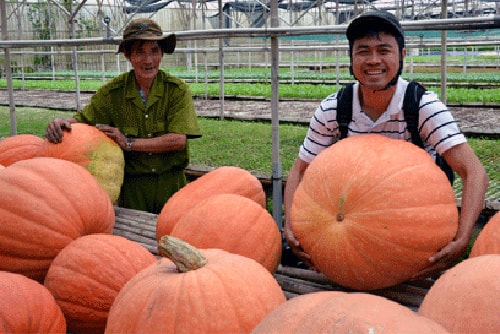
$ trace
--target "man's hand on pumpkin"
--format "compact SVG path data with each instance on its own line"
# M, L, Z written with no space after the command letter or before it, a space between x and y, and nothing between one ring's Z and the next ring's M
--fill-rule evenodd
M448 269L453 266L463 253L467 246L467 241L461 240L453 240L438 252L429 258L429 266L424 269L412 277L413 280L428 278L437 275L439 276L442 272Z
M284 228L284 234L288 244L292 250L293 252L301 261L312 269L317 271L309 255L303 249L300 245L299 241L296 239L290 226L290 222L286 222Z
M49 123L46 129L45 137L46 137L49 142L54 143L59 143L62 141L63 135L63 130L67 131L71 131L71 123L69 120L61 118L56 118L51 122Z

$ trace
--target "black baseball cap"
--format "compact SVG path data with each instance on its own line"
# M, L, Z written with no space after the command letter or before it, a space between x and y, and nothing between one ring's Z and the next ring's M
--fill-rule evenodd
M368 30L373 30L390 33L395 36L400 36L404 38L404 33L401 25L396 17L389 12L380 10L371 10L361 14L349 23L346 33L347 39L352 42L355 39L361 36L364 36Z

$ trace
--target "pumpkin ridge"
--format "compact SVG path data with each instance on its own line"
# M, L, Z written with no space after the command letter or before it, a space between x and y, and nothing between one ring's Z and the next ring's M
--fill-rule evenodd
M223 288L219 290L218 296L220 296L220 292L223 292L227 297L222 298L223 300L230 301L231 305L230 310L237 316L233 316L232 319L241 319L232 325L238 325L238 329L236 332L245 333L245 328L244 321L240 321L245 318L245 313L237 312L240 308L238 307L240 300L236 298L231 298L235 293L242 292L239 287L243 287L251 285L254 282L249 282L250 277L238 274L242 268L240 264L233 259L232 261L234 265L235 271L237 274L230 277L233 280L238 281L234 284L227 284L228 278L227 271L225 274L223 268L216 262L212 260L211 265L204 267L214 273L218 280L219 281L225 284L218 284ZM262 302L262 300L258 298L252 298L252 304L257 308L262 305L256 305L255 302ZM218 251L215 249L207 249L205 252ZM244 295L240 297L244 298L249 298L254 296ZM248 258L251 262L258 263L254 259ZM236 286L238 291L233 291ZM232 286L233 290L227 288Z
M2 250L2 254L8 254L12 255L16 254L20 258L25 258L27 259L33 256L33 254L29 254L20 249L32 248L31 243L36 240L38 243L37 249L38 251L37 256L43 253L42 249L47 248L52 249L58 236L65 240L69 236L59 231L48 228L42 224L34 226L29 225L30 219L20 215L13 215L10 211L8 217L19 218L15 221L21 225L23 229L22 235L25 237L21 240L15 240L19 238L19 234L2 233L2 242L3 246ZM49 232L48 235L51 235L51 238L44 238L40 236L42 231ZM19 253L11 252L13 247ZM64 240L58 240L57 245ZM8 232L8 226L5 232ZM3 232L1 228L0 227L0 232ZM45 241L47 243L40 243ZM27 233L31 231L33 233ZM6 215L2 217L8 216Z
M86 282L91 283L97 287L103 290L112 291L113 289L107 284L103 281L95 279L103 276L95 276L93 277L79 277L80 282ZM80 271L68 266L64 266L58 265L57 271L58 275L62 276L67 275L66 277L72 277L73 274L79 274L79 276L82 276ZM72 295L68 295L69 298L63 298L60 296L58 296L58 300L70 302L72 303L76 300L82 300L80 299L74 299ZM83 284L81 285L89 286L89 284Z
M354 208L358 207L357 204L361 203L365 203L365 198L372 196L372 193L375 192L376 193L378 189L384 189L387 184L392 184L393 180L398 178L399 176L409 172L413 174L415 171L419 171L426 170L429 164L419 164L417 165L405 166L395 171L391 171L390 173L387 173L385 177L381 179L378 179L374 186L370 187L364 191L361 196L357 196L355 200L351 200L349 203L349 208ZM421 176L424 175L421 173L417 173Z
M46 182L38 175L33 175L41 170L37 169L32 170L24 168L24 182L15 184L16 190L16 198L9 199L9 203L20 201L33 203L38 207L39 196L49 192L53 196L57 196L62 202L52 202L46 203L42 206L51 212L50 213L58 212L58 207L65 207L64 213L71 216L81 218L77 213L76 204L71 198L67 196L64 185ZM17 217L27 221L32 220L36 221L39 216L43 217L45 213L37 212L35 213L32 205L29 210L16 212ZM75 225L65 226L63 217L59 216L63 222L55 222L51 225L49 231L62 235L66 235L63 230L67 231L68 227L72 229ZM73 230L74 235L80 235L83 231L83 222L79 218L78 231ZM43 193L39 191L32 191L37 188L32 185L44 184L44 189ZM49 228L46 224L37 224L36 228ZM7 186L13 186L10 182ZM58 227L60 229L54 229Z
M223 299L225 300L229 300L231 303L231 307L227 309L229 309L235 313L232 313L237 315L232 317L234 319L241 319L244 314L239 314L235 311L238 310L238 301L234 298L229 298L233 295L231 295L231 291L227 289L228 285L229 284L220 284L223 288L222 287L222 291L225 295ZM215 271L215 267L209 267L213 273L215 273L217 278L219 282L224 283L222 282L227 281L227 277L222 273L216 270ZM241 327L241 322L238 321L237 324L238 328L238 332L243 332L242 325ZM238 274L238 277L242 286L246 286L246 281L245 283L242 279Z

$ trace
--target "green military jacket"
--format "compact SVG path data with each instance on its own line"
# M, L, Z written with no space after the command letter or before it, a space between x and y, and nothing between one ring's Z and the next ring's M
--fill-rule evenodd
M99 124L107 124L119 128L127 137L136 138L152 138L168 133L175 133L186 134L188 138L196 138L202 136L197 120L191 92L185 82L163 71L159 71L150 90L146 106L144 105L136 84L133 70L115 78L103 86L94 94L89 103L82 111L77 113L75 117L78 121L92 125ZM125 152L126 167L125 172L130 174L159 173L171 170L182 169L189 164L189 148L187 144L183 151L163 153Z

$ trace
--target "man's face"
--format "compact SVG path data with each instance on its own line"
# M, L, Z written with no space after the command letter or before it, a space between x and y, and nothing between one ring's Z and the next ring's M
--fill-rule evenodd
M355 40L352 49L352 67L354 75L360 83L375 90L384 88L397 74L399 67L399 54L398 43L393 35L381 32L377 35L371 36L366 36ZM403 57L405 56L406 50L403 48Z
M134 68L136 77L144 79L153 79L158 72L163 53L157 41L137 41L133 46L130 54L128 58Z

